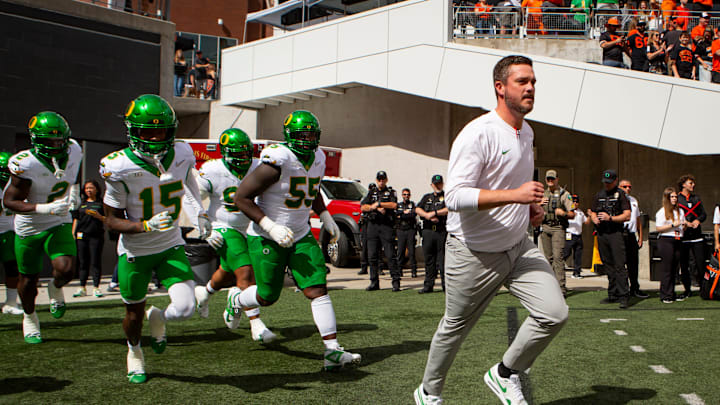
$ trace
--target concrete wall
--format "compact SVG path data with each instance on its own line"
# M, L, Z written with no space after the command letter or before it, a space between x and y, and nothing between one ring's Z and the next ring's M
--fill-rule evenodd
M194 0L173 0L169 18L177 25L177 31L183 31L225 37L236 38L242 44L246 17L248 13L264 9L264 0L250 0L246 1L226 0L199 1ZM247 42L266 37L272 35L272 28L263 26L259 24L249 24L247 31ZM217 24L220 17L223 21L223 25Z
M259 139L257 136L257 111L233 106L224 106L218 101L213 101L211 105L209 139L217 139L224 130L230 128L237 128L241 129L249 135L251 139Z
M499 49L511 51L526 55L538 55L580 62L602 63L602 51L597 40L587 39L550 39L548 38L536 39L529 38L525 39L497 39L491 38L467 39L455 38L455 43L495 49Z

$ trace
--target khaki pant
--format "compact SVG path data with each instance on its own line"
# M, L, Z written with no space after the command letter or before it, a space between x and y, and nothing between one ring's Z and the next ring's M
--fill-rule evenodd
M566 286L565 268L565 264L562 253L565 243L565 237L566 231L561 227L551 227L543 224L543 230L541 237L543 250L545 257L551 264L554 273L564 295L567 291Z
M423 387L428 394L440 396L448 372L462 343L503 284L517 297L530 314L519 329L515 338L501 360L507 367L517 370L527 370L563 326L568 316L568 308L548 263L532 241L526 238L506 252L488 253L473 251L453 236L447 236L445 262L446 282L446 302L445 313L432 340L423 380ZM476 370L480 376L483 370Z

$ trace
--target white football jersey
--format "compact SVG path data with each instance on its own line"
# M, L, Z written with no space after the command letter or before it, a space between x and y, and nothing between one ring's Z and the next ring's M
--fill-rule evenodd
M30 150L24 150L12 156L9 162L9 169L12 174L18 177L32 182L29 193L25 201L29 203L47 203L68 197L70 186L76 183L77 178L82 159L82 151L77 142L71 139L68 148L68 157L65 167L60 167L65 171L59 180L54 174L55 170L51 162L39 158ZM61 216L17 213L15 219L15 231L18 236L28 236L37 234L59 225L72 222L71 215Z
M315 151L315 158L309 169L305 167L291 150L282 144L274 144L263 149L261 156L261 162L270 164L281 169L280 179L256 198L255 202L272 221L292 229L296 243L310 231L309 216L313 201L319 193L320 183L325 171L325 153L319 149ZM262 236L269 239L269 235L257 224L253 222L248 229L248 235Z
M100 173L106 181L107 189L104 198L104 203L113 208L126 210L128 220L140 222L149 218L166 210L175 219L172 229L164 232L150 232L130 234L121 234L118 244L118 256L127 253L129 257L140 257L159 253L178 245L184 245L177 219L181 211L182 199L184 195L184 184L195 163L195 159L191 146L178 140L163 160L163 166L169 178L161 180L161 174L156 166L142 159L129 148L115 152L103 158L100 164Z
M234 175L227 167L222 159L206 161L200 168L197 181L200 189L205 191L210 197L210 204L208 210L208 214L212 221L212 225L214 229L223 228L233 228L245 235L250 221L234 204L234 198L236 190L242 179ZM253 171L261 162L257 159L253 159L250 167L246 175Z
M14 231L14 214L5 209L4 205L0 211L0 234L10 231ZM1 202L4 196L4 190L0 188L0 200ZM8 179L8 185L10 182Z

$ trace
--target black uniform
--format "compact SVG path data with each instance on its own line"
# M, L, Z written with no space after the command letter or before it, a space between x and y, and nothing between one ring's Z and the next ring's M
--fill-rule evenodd
M603 265L608 277L608 299L612 301L619 300L626 304L629 297L629 283L627 270L625 266L625 247L623 235L623 223L608 221L601 221L595 228L597 232L598 248ZM620 215L626 210L631 210L631 206L624 192L616 187L610 191L602 190L594 196L591 210L596 213L605 212L612 216Z
M379 265L380 259L378 251L381 245L387 259L394 291L399 291L401 275L396 262L394 241L395 237L394 232L395 210L390 209L386 209L384 214L376 210L368 212L367 240L370 271L370 283L369 290L379 289ZM378 188L369 192L361 202L361 205L368 205L377 202L397 202L396 192L388 187L382 189Z
M359 273L360 275L368 273L368 260L367 233L368 221L366 212L362 212L361 217L359 223L361 234L361 252L360 259L361 269Z
M417 231L417 227L416 214L415 210L416 206L413 201L404 202L404 200L398 203L397 212L397 227L398 255L397 259L398 265L402 273L402 267L407 260L410 265L412 278L417 276L417 265L415 255L415 238ZM405 251L407 247L408 255L407 259L405 257ZM409 213L404 213L408 209Z
M447 216L437 216L438 222L434 222L423 219L422 241L422 245L425 261L425 275L424 286L422 291L429 292L433 291L436 277L440 273L442 289L445 291L444 259L445 255L446 227ZM444 191L437 193L429 193L424 195L418 205L418 207L427 212L437 211L446 207L444 199Z
M706 263L704 241L701 226L695 228L687 227L684 229L680 253L681 280L685 288L686 292L690 292L691 280L691 274L695 279L698 284L704 275ZM685 223L689 223L697 220L701 223L705 221L707 215L699 195L691 194L687 198L681 191L678 195L678 206L683 209L685 216ZM692 252L694 263L694 268L690 268L690 252Z

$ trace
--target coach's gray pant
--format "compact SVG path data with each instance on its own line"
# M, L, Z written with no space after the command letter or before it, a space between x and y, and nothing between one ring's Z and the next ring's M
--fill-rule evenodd
M519 329L514 340L501 359L507 367L516 370L527 370L565 323L568 316L568 309L555 276L544 256L530 240L525 238L507 252L491 253L472 251L456 238L448 235L445 259L446 285L446 306L445 313L432 340L422 386L429 395L441 395L447 373L462 343L502 285L506 285L511 293L518 298L530 314Z

